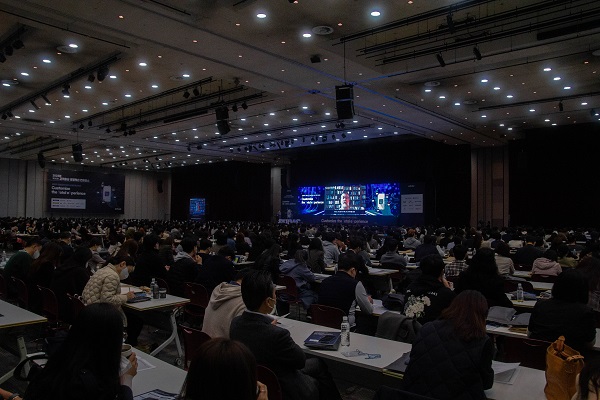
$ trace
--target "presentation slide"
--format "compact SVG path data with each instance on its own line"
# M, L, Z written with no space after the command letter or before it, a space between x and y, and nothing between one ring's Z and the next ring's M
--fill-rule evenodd
M91 214L106 214L110 213L123 214L124 210L125 176L120 174L105 174L77 171L55 170L48 170L47 185L48 211L76 211Z
M206 210L206 199L204 198L191 198L190 200L189 217L192 219L197 219L202 218L205 216Z
M324 211L324 186L312 186L310 187L302 187L298 188L298 197L297 206L299 215L322 215Z
M365 215L365 211L366 189L365 185L346 185L342 186L325 186L325 202L324 207L325 215Z

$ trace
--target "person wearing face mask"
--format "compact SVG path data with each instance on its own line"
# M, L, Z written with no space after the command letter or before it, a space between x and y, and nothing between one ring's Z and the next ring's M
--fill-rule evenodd
M99 255L98 249L102 247L102 240L98 237L93 237L89 242L88 246L92 253L92 257L87 263L87 270L89 271L90 275L95 273L100 267L107 262Z
M257 364L265 366L270 369L277 375L283 394L283 398L293 400L342 399L324 361L319 358L306 358L303 351L292 339L288 330L278 326L275 319L269 316L274 310L276 303L276 297L275 286L268 271L260 270L252 270L244 278L241 285L242 298L247 309L239 316L233 319L230 328L230 339L239 341L247 346L256 358Z
M17 289L11 278L14 277L26 282L31 270L32 262L39 257L41 248L42 247L41 242L38 237L30 237L27 240L23 249L14 254L7 262L3 272L4 277L6 281L8 294L10 298L15 298L17 295Z
M135 267L133 258L126 254L121 254L111 258L106 266L97 271L90 279L86 285L82 293L82 299L85 305L104 302L114 305L121 313L127 332L127 338L126 342L133 346L137 346L137 338L143 326L143 320L138 316L129 312L125 312L121 306L128 300L136 296L131 292L122 295L120 281L127 279Z

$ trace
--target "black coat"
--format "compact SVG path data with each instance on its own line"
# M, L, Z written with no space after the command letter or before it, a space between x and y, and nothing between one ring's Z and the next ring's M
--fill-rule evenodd
M437 320L424 325L419 332L412 346L409 363L404 378L404 390L441 400L481 400L486 398L484 390L492 387L494 376L492 368L493 345L489 337L474 340L467 342L460 340L455 333L451 323L446 320Z
M73 265L65 265L54 270L51 282L50 287L55 293L58 302L60 317L68 320L72 315L70 304L66 295L67 293L73 295L81 295L90 277L89 273L85 267Z
M144 251L137 257L135 269L131 275L131 283L137 286L149 286L151 282L152 278L157 278L166 279L167 271L164 267L163 261L159 255L159 250L151 250L149 251Z
M202 266L199 267L197 276L195 278L195 282L205 286L209 294L210 294L216 286L223 282L228 282L233 280L236 273L233 263L225 257L220 255L216 255L206 259Z
M242 315L233 319L230 330L230 338L241 342L249 348L256 358L257 364L265 366L272 370L277 376L282 390L284 399L295 400L319 399L318 387L315 380L300 371L304 367L306 362L304 352L292 339L288 330L271 324L272 319L265 315L245 311Z
M444 286L444 284L437 279L433 277L422 274L413 282L408 286L405 298L407 300L411 295L418 296L416 297L426 295L430 300L431 304L425 307L423 316L417 319L422 324L435 320L440 316L442 311L450 305L455 296L452 290Z
M498 276L484 276L471 273L468 269L462 272L461 272L455 284L455 293L457 294L465 290L476 290L483 294L488 303L488 307L497 306L512 308L514 307L512 302L506 295L504 291L504 281L502 277Z
M168 282L171 294L176 296L183 297L184 295L184 282L194 282L198 272L199 266L192 258L187 257L183 257L174 262L167 274L167 282Z

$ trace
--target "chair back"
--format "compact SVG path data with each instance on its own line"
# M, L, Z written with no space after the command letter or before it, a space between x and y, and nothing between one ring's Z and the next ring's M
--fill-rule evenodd
M347 314L339 308L316 304L312 304L309 308L309 312L312 316L312 323L336 329L340 328L343 318Z
M185 363L184 365L186 370L187 370L199 347L204 343L211 339L209 335L197 329L178 324L178 329L183 339L184 349Z
M546 366L546 355L548 347L553 343L524 337L522 338L503 336L504 349L503 350L503 362L511 363L520 362L521 366L541 370L545 370Z
M547 275L537 274L533 274L531 278L531 281L538 282L545 282L552 283L556 282L558 276L554 275Z
M209 294L207 290L203 285L195 283L189 282L184 282L184 296L190 300L190 304L196 306L201 307L205 309L208 305L209 299Z
M68 293L66 295L69 302L70 303L71 321L74 321L82 310L86 307L79 295L72 295Z
M24 281L15 277L11 277L14 286L17 292L17 297L16 299L19 306L23 308L28 309L29 305L29 292L27 286Z
M42 302L42 311L47 318L49 323L56 323L60 320L59 315L58 301L55 294L51 289L37 285L37 288L40 293L41 298Z
M163 288L167 290L167 294L171 293L170 292L170 289L168 284L167 281L161 278L155 278L156 283L158 284L159 288Z
M516 264L515 262L514 267L516 271L531 271L532 269L532 265Z
M401 264L386 262L382 263L381 263L379 267L383 269L397 270L398 271L404 268Z
M533 286L530 281L519 281L507 279L505 280L504 281L504 292L507 293L516 291L519 283L521 284L524 292L533 293L535 293Z
M295 282L293 278L289 276L280 275L277 281L277 285L285 286L286 288L277 292L278 296L285 295L280 297L285 297L287 302L294 302L298 300L299 296L298 289Z
M273 371L266 367L258 364L256 369L258 382L259 381L267 386L268 396L269 400L282 400L283 398L282 391L277 377Z

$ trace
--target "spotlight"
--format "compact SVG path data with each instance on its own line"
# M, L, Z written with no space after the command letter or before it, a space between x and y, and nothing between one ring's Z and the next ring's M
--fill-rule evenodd
M474 54L476 59L481 61L482 57L481 53L477 47L473 47L473 54Z
M73 158L75 162L81 162L83 161L82 150L82 145L79 143L72 145L72 152Z
M120 129L120 130L125 131L127 129L127 125L124 121L122 124L121 122Z
M187 146L187 151L190 152L191 150L191 146L189 143Z
M200 92L197 87L195 89L194 87L193 93L195 97L196 95L196 97L200 95Z
M344 133L343 132L341 136L344 140L346 138L346 134Z
M2 52L0 52L0 63L4 63L7 59L6 58Z
M70 95L69 88L70 90L70 86L69 84L65 84L63 87L62 91L61 91L63 95L68 96Z
M124 131L123 134L124 137L128 136L128 132L126 131Z
M190 97L190 93L186 90L183 95L184 98L186 99Z
M19 39L18 39L14 41L12 45L13 48L18 50L24 47L24 43Z
M217 121L223 121L228 119L229 117L228 108L225 106L221 106L216 108L215 109L215 114Z
M321 61L321 59L319 55L312 55L310 58L311 63L320 63Z
M232 110L233 112L237 112L238 110L238 108L237 104L235 104L232 106Z
M247 103L245 102L244 101L241 105L242 109L246 110L248 107Z
M332 135L332 140L335 140L336 138L335 134Z
M441 54L437 53L439 54L436 54L437 61L438 61L441 67L445 67L446 65L446 64Z
M88 123L88 127L92 127L93 124L91 119L90 121L89 119Z
M6 113L3 113L1 117L3 119L1 120L6 120L8 117Z
M109 70L108 66L103 66L101 67L100 67L97 73L97 78L99 82L101 82L108 76Z
M239 146L237 149L238 152L241 152L241 148Z
M224 135L230 132L231 130L229 126L228 121L224 120L220 120L218 121L217 122L217 128L220 134L223 135Z
M13 113L10 111L10 110L6 112L6 115L10 118L14 117Z
M323 136L322 139L322 141L323 143L327 141L327 136Z
M80 129L84 129L84 127L83 123L80 123L79 128Z
M558 107L560 112L564 111L564 107L562 101L560 101L558 105Z
M11 45L7 45L9 46L6 46L4 51L5 55L10 56L12 56L14 51L13 52L13 47Z
M451 13L446 16L447 22L447 26L450 33L455 33L455 28L452 15Z
M107 127L105 132L108 134L111 133L111 129L108 127Z
M196 148L198 150L202 149L201 148L201 145L197 145Z
M33 99L31 100L30 101L30 102L35 109L38 110L41 108L35 103L34 99Z
M95 80L95 76L92 74L90 74L87 79L89 82L93 83Z
M311 137L310 141L311 139L311 143L314 143L315 142L315 138L313 137Z
M41 95L42 99L45 101L45 105L51 105L51 103L47 97L46 95Z
M147 158L142 160L144 161L142 162L149 163L149 161Z

